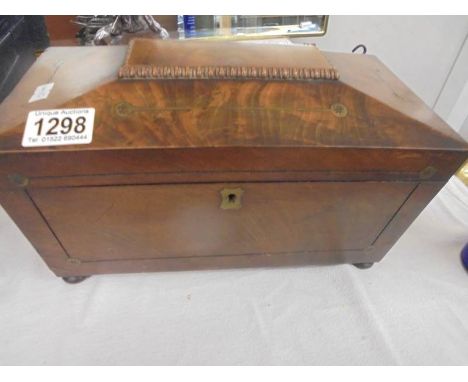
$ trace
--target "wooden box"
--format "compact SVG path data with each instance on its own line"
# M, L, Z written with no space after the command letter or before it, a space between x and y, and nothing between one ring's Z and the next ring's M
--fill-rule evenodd
M83 276L105 273L158 271L236 267L352 263L369 265L380 260L467 157L467 144L378 60L368 55L325 53L309 45L280 46L245 43L177 42L136 39L130 46L50 48L38 60L0 108L0 203L56 275L76 282ZM74 133L63 115L53 122L54 110L81 111L94 109L94 130L83 140L74 142L69 134L80 134L83 127L72 114ZM48 95L44 94L28 102L39 85L54 83ZM34 146L32 137L35 128L43 146ZM37 115L45 116L40 124Z

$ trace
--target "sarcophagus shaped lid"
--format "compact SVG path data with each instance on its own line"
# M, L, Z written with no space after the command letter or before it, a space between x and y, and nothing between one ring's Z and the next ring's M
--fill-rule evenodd
M366 55L321 52L313 45L280 45L236 42L169 41L136 39L128 46L51 48L42 54L14 91L0 106L0 153L56 152L133 149L169 150L180 149L247 149L255 150L288 149L301 154L305 149L321 150L325 149L348 150L346 155L379 157L380 153L389 150L396 153L392 158L399 162L421 157L421 152L441 153L452 152L459 158L466 156L467 145L461 138L375 57ZM94 109L94 128L89 141L76 144L71 141L64 145L47 144L35 147L24 145L25 124L30 112L54 109L88 109ZM39 86L51 83L53 87L46 98L27 102ZM68 123L58 132L67 130ZM454 170L448 166L445 174ZM295 166L301 161L298 156ZM272 168L278 165L271 161Z

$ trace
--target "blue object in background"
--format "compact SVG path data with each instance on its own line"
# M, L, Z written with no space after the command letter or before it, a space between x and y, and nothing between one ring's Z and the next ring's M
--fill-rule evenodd
M184 31L185 37L188 38L196 36L196 20L194 15L183 15Z
M468 270L468 243L467 243L462 250L461 255L462 262L466 270Z

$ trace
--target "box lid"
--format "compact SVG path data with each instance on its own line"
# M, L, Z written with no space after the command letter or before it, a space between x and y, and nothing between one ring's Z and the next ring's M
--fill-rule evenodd
M323 54L312 45L266 45L247 43L172 41L138 39L133 41L124 60L122 47L51 48L43 54L10 97L0 107L0 147L2 151L21 150L21 138L28 111L41 109L94 107L97 113L93 141L88 148L143 147L293 146L323 146L446 149L465 149L466 143L382 64L372 56L330 53ZM55 82L50 98L32 103L27 103L35 88L44 83ZM52 149L76 149L76 145Z
M281 149L306 149L395 150L401 157L401 151L429 151L457 153L459 159L466 156L467 145L461 138L375 57L355 54L323 53L311 45L269 45L229 42L168 41L137 39L130 46L51 48L42 54L14 91L0 106L0 154L38 152L75 152L127 149ZM22 147L21 143L28 112L35 110L91 107L96 110L93 138L90 144L40 147ZM55 84L47 99L27 103L37 86L51 82Z

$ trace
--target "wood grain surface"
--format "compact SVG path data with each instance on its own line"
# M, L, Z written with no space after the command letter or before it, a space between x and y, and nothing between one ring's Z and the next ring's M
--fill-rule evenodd
M341 74L339 79L163 79L118 79L119 68L125 64L126 47L51 48L42 55L23 80L0 107L0 202L49 266L59 276L110 273L257 266L284 266L368 262L379 261L462 163L467 159L467 144L375 57L327 52L317 56ZM178 66L183 58L187 65L216 67L224 64L254 67L271 66L274 55L281 57L277 65L315 66L306 60L308 49L271 47L265 57L253 54L255 48L247 44L216 45L217 54L201 55L202 48L194 45L194 54L176 52L170 44L163 59L139 47L131 64ZM22 148L21 140L28 112L33 110L91 107L97 109L92 144ZM233 209L222 208L222 190L241 189L241 207ZM33 103L27 102L36 87L52 81L56 82L49 98ZM233 52L223 61L223 49Z
M314 183L232 183L98 187L45 189L30 190L30 195L71 257L86 261L121 260L136 258L149 259L153 258L240 255L260 253L354 250L364 251L369 247L415 187L413 183L356 182ZM239 210L220 209L222 189L243 189ZM375 206L379 206L381 213L375 214Z

